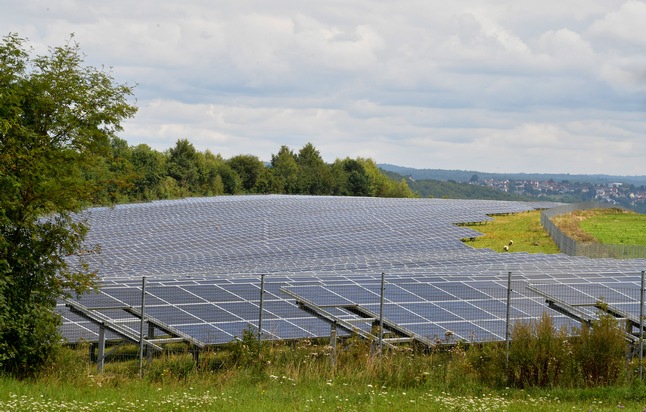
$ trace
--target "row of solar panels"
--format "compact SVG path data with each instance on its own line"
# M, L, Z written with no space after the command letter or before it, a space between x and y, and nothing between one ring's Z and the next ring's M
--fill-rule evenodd
M146 314L206 343L217 344L231 341L260 319L260 273L266 273L263 300L263 335L268 339L294 339L330 335L330 325L297 307L300 299L325 307L338 319L355 319L356 328L369 331L373 324L348 307L354 305L365 313L375 313L378 307L381 272L386 272L384 317L417 334L432 339L492 340L505 336L506 272L513 272L512 320L536 318L547 308L544 296L526 288L532 284L559 284L557 295L579 291L577 284L622 288L638 284L640 272L646 265L644 260L623 261L521 253L498 254L490 250L474 250L458 240L479 235L476 231L453 224L489 220L488 214L521 212L551 205L512 202L424 199L394 199L270 196L235 196L158 202L92 210L85 214L91 226L88 242L101 244L101 254L86 256L91 266L99 270L104 285L100 294L85 295L78 300L87 307L102 307L101 312L136 331L139 320L119 308L141 305L141 276L147 276ZM69 311L61 301L57 309L64 316L63 333L68 340L97 340L97 327ZM628 294L624 306L634 308L633 294ZM559 323L571 322L564 315L553 313Z
M267 339L294 339L330 335L329 325L300 309L293 297L317 304L342 319L360 319L348 306L356 305L366 311L378 314L380 302L380 276L348 276L333 275L320 277L312 276L288 279L265 277L262 316L260 310L260 277L233 278L219 277L190 280L177 278L173 284L158 285L152 280L146 289L146 313L208 344L222 344L241 336L245 328L258 326L260 315L263 320L263 333ZM384 317L426 338L441 339L450 331L454 339L479 340L495 340L504 338L506 309L506 275L490 274L489 280L447 281L434 276L387 276L384 300ZM603 300L638 317L640 297L639 292L640 273L635 272L625 274L615 273L605 277L603 283L591 283L586 277L570 274L562 280L573 283L538 284L545 293L572 304L588 303ZM132 280L120 286L105 286L100 294L83 296L79 301L89 307L102 307L101 311L114 319L131 318L130 326L137 331L138 320L116 308L141 305L141 286ZM522 280L514 280L510 315L512 320L538 318L547 309L544 298L526 288L535 285ZM69 340L97 340L97 326L65 311L62 304L60 308L66 320L64 330ZM570 320L554 311L557 324L569 324ZM367 331L373 326L369 320L355 325ZM548 276L541 276L542 280L555 281Z

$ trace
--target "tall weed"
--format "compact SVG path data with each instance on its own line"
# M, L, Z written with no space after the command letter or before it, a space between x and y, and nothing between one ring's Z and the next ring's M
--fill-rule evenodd
M624 332L615 318L607 314L603 314L593 322L592 327L585 325L581 328L580 335L575 347L576 359L580 365L585 383L590 386L611 385L618 383L625 376L626 366L625 360L627 347Z
M545 312L538 321L522 322L517 322L512 330L507 371L508 383L515 387L554 387L560 383L568 355L567 344L568 336L566 328L556 328L552 317Z
M480 343L471 345L467 353L467 358L470 365L479 382L497 388L504 387L508 385L507 378L506 349L506 342L491 342L489 343Z

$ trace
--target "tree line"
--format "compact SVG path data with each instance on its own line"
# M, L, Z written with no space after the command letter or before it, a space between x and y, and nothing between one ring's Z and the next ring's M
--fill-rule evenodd
M131 146L122 138L112 137L109 148L98 162L85 170L85 176L94 186L92 203L101 205L198 196L209 196L243 194L285 194L383 197L415 197L404 178L395 181L381 171L372 159L352 158L337 159L331 165L325 162L313 144L308 143L296 152L283 145L276 154L272 154L270 163L266 164L256 156L244 154L225 159L219 154L214 154L209 150L200 152L186 139L179 139L173 147L163 152L157 151L145 144Z

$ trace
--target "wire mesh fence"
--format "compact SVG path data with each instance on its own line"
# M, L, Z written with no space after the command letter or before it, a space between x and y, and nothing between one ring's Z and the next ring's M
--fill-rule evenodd
M590 242L577 242L561 231L551 220L554 216L566 214L579 210L586 210L604 208L618 208L616 205L591 202L585 202L583 203L571 204L544 210L541 214L541 224L562 252L570 256L586 256L596 258L610 258L623 259L646 258L646 247L639 245L607 244L603 244Z
M250 339L263 343L310 339L334 346L337 339L356 337L369 341L378 350L408 342L431 348L462 343L510 342L516 325L535 323L548 313L556 330L564 329L574 335L584 324L591 325L601 314L611 316L622 323L628 342L640 342L643 317L643 286L602 283L563 283L531 284L509 273L500 273L487 281L431 281L421 277L383 274L360 278L341 276L289 284L280 281L278 276L268 275L248 276L235 287L241 295L233 302L233 295L216 292L215 285L193 288L190 300L179 298L189 286L147 286L143 278L138 300L133 297L128 306L110 307L105 296L98 295L95 302L103 305L74 306L77 311L86 310L88 317L94 316L99 330L99 342L92 346L93 359L102 368L104 359L111 352L105 350L108 335L137 343L140 368L143 374L145 357L150 362L153 349L172 342L184 342L196 353L206 347ZM122 319L111 314L117 310L128 312L134 318ZM110 294L109 289L104 289L102 294ZM223 285L232 285L230 278Z

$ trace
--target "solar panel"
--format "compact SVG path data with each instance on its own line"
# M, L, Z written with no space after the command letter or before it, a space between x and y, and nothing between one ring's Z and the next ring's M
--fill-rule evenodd
M297 298L326 306L327 313L339 319L358 319L357 328L370 331L372 321L360 321L368 313L378 313L381 273L386 273L385 317L423 337L442 339L448 330L458 339L500 339L504 334L504 324L507 272L513 272L511 319L538 318L547 308L544 296L525 287L529 285L542 285L538 292L552 293L562 299L595 301L600 295L631 313L635 312L635 290L623 291L617 286L638 282L646 261L580 258L558 254L498 253L487 249L475 250L458 239L480 236L478 232L456 223L490 221L489 215L521 212L555 204L476 200L358 198L272 195L200 198L91 209L82 215L92 225L86 242L101 245L101 254L85 256L88 264L100 274L103 285L101 293L85 295L79 300L88 307L140 306L142 276L146 276L146 313L207 343L225 343L241 336L245 328L258 325L260 310L260 274L265 274L263 334L266 339L294 339L330 335L330 325L297 307ZM70 341L97 339L97 329L88 321L73 314L60 302L56 309L63 317L62 333ZM108 317L125 319L130 315L113 310L102 310ZM553 312L558 322L568 323L566 316Z

